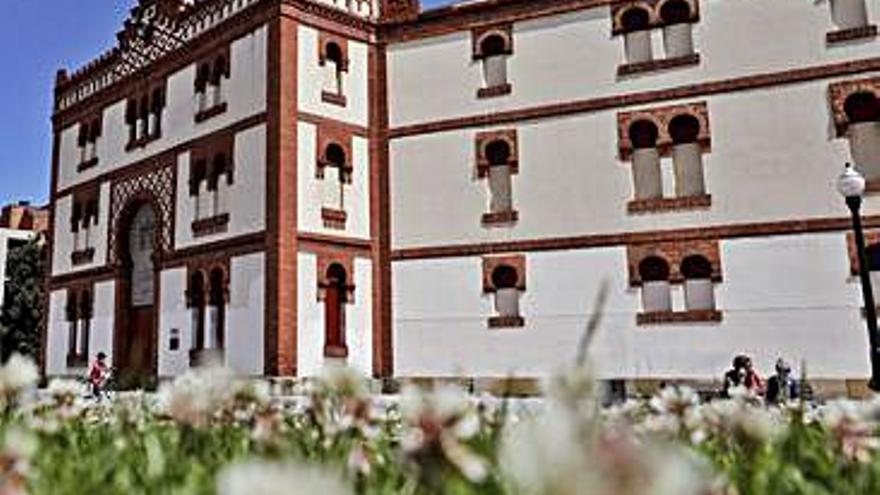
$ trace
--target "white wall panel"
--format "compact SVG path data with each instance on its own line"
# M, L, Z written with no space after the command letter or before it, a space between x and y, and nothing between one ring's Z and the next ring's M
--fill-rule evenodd
M231 261L231 288L226 331L226 364L237 373L244 375L262 375L264 371L264 331L265 256L262 252L234 258Z

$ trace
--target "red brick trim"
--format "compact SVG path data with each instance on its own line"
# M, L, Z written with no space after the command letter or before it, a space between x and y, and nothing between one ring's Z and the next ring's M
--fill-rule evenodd
M509 82L504 84L490 87L482 88L477 89L477 99L485 99L503 96L508 95L512 93L512 86Z
M341 181L350 185L353 168L353 135L351 126L343 124L338 124L332 120L324 120L317 127L316 166L316 178L320 179L324 179L324 168L332 165L325 159L325 152L328 146L332 144L340 146L344 151L346 161L343 168L340 172Z
M95 247L90 247L78 251L74 251L71 255L71 262L73 266L80 266L92 263L94 261L95 253Z
M488 327L491 329L504 329L523 328L525 325L525 319L521 316L494 316L489 318L488 319Z
M662 324L701 323L720 323L723 319L723 315L721 311L715 310L691 310L687 311L642 312L637 314L637 325L642 326Z
M484 213L481 219L481 224L485 226L492 226L507 225L518 222L519 218L518 211L514 210L508 211Z
M850 121L845 109L846 100L853 94L864 92L870 92L880 99L880 76L833 83L829 85L829 97L833 115L837 136L840 137L845 137Z
M483 257L483 265L482 280L484 293L493 293L497 290L492 278L494 271L501 266L508 266L514 269L517 274L517 289L521 291L526 291L526 278L527 274L526 267L526 258L524 254L511 255L489 256Z
M859 263L857 250L853 233L849 232L846 235L847 249L850 267L850 273L853 277L859 275ZM875 244L880 243L880 230L869 230L864 232L866 247Z
M322 91L321 96L322 102L342 107L347 107L347 97L344 95L326 91Z
M708 260L712 267L712 280L716 282L722 281L722 269L719 244L718 240L691 240L687 241L674 241L646 244L636 244L627 246L627 254L629 277L629 282L632 287L640 286L642 282L639 270L640 263L647 258L656 256L665 260L669 266L669 281L673 283L683 283L684 277L680 271L681 263L689 256L697 255L702 256Z
M202 111L196 113L194 117L195 123L201 123L217 116L221 115L226 112L228 108L228 104L226 102L222 102L222 103L215 105L212 107Z
M527 239L480 243L414 247L399 249L392 252L392 261L399 261L480 256L509 253L575 250L601 247L699 240L715 240L728 239L848 231L852 228L851 219L847 217L825 217L785 220L773 222L728 224L664 230L649 230L637 232L624 232L538 239ZM872 229L880 228L880 215L871 215L864 217L865 228Z
M612 33L616 35L622 34L626 32L622 22L623 15L632 8L640 8L646 11L649 15L649 26L652 28L662 27L666 24L662 18L660 13L663 6L668 0L643 0L627 1L624 0L615 2L611 2ZM699 22L700 18L699 0L686 0L690 7L690 16L687 22L692 23Z
M186 262L187 273L186 290L185 295L187 302L187 307L194 307L193 295L194 289L191 284L194 273L201 273L204 285L203 289L205 298L210 298L210 277L213 272L218 269L223 273L223 294L224 302L228 304L230 300L231 266L231 257L222 252L214 252L191 258Z
M635 200L630 201L627 205L627 210L629 214L661 213L662 212L692 210L707 209L711 207L711 195L705 194L706 195L676 198L655 198Z
M316 253L317 257L317 300L322 303L326 297L326 289L330 286L331 282L327 277L328 270L333 265L338 264L344 269L347 277L346 292L346 304L353 304L355 301L355 279L354 260L355 256L349 250L339 250L329 248L320 250Z
M348 40L344 37L323 31L318 31L318 62L320 66L325 66L328 59L327 49L330 43L334 43L340 48L342 56L341 66L338 69L343 72L348 72L350 63L349 54L349 47Z
M230 215L226 213L225 213L211 217L192 221L192 232L194 237L197 238L209 236L227 232L230 219Z
M487 147L494 142L499 141L504 141L509 146L510 152L510 157L507 163L510 168L511 174L517 174L519 170L519 153L517 133L516 129L507 129L476 133L475 141L475 159L478 178L484 178L488 177L490 165L487 155Z
M311 124L317 127L335 127L341 129L345 134L349 134L353 136L361 137L366 139L370 137L371 130L363 126L333 119L331 118L303 111L298 111L298 117L299 121Z
M662 155L667 155L672 151L673 141L669 128L673 119L679 116L686 115L692 116L700 122L700 128L697 140L702 149L703 153L709 153L711 149L711 132L708 107L706 101L693 103L651 108L619 113L617 117L618 123L619 155L622 160L630 160L633 149L633 144L629 135L630 128L636 121L648 121L654 124L658 132L657 147Z
M595 112L615 108L646 104L656 104L663 101L703 97L714 94L731 93L850 75L880 70L880 56L864 59L775 72L771 72L694 84L688 84L666 89L621 94L568 102L543 105L508 111L493 112L400 126L389 131L392 139L470 128L509 124L524 121Z
M826 34L826 42L829 44L835 44L848 42L852 41L868 39L877 37L878 29L877 25L869 25L865 26L834 31Z
M347 345L338 346L324 345L324 357L334 359L348 359L349 353Z
M620 77L625 77L637 74L656 72L678 68L699 65L701 58L699 53L693 53L684 56L651 60L649 61L633 63L626 63L618 66L617 75Z
M504 54L512 56L514 47L513 40L513 23L503 23L494 25L476 27L472 29L471 35L472 41L472 56L474 60L480 60L486 57L482 48L482 44L485 39L491 36L500 36L504 41Z
M334 235L330 235L307 232L299 232L298 237L299 246L300 250L314 253L318 253L330 248L349 251L356 257L370 258L373 245L373 241Z
M322 221L325 228L339 230L344 230L346 225L347 217L347 213L343 210L322 207L321 214Z

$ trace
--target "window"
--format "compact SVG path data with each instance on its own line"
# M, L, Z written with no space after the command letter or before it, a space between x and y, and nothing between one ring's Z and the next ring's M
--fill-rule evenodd
M90 289L68 289L66 310L68 325L68 342L67 365L71 367L83 367L88 365L90 332L93 313L93 300Z
M632 166L634 198L627 206L629 213L645 213L711 207L711 197L706 191L703 155L710 151L711 143L709 131L708 109L705 103L695 103L619 114L620 157L624 160L629 160ZM664 173L664 159L670 161L671 173Z
M504 25L478 29L472 33L473 45L473 58L481 64L483 83L477 94L478 98L488 98L506 95L512 93L512 87L508 80L508 61L513 53L512 25Z
M196 72L195 89L195 122L201 122L223 113L227 109L225 85L230 76L228 47L226 50L199 64Z
M224 354L225 342L227 306L229 301L229 281L227 275L229 268L227 259L222 266L215 264L201 264L197 262L190 267L189 284L187 291L187 301L191 316L191 335L190 354L192 367L212 363L222 363Z
M667 0L662 2L649 2L645 1L622 3L612 8L613 28L614 34L622 35L624 42L625 63L618 68L618 75L623 76L643 72L667 69L699 63L699 55L694 51L692 25L699 21L698 0ZM662 29L664 58L656 58L653 52L653 32L658 29Z
M489 328L514 328L523 327L525 323L520 310L520 298L525 289L525 257L518 255L483 258L483 276L484 292L492 297L495 314L488 319Z
M74 193L71 214L71 231L73 235L73 251L71 257L72 263L75 267L93 262L95 252L94 240L99 219L99 189L95 187Z
M837 43L875 37L877 34L877 26L869 24L865 0L830 0L831 16L832 21L836 29L825 36L828 43Z
M512 176L518 173L517 146L516 130L481 133L477 134L477 177L486 180L488 192L488 212L482 216L482 225L487 226L510 225L518 220L518 212L513 208Z
M102 120L100 116L97 116L80 123L78 137L78 146L80 154L80 162L77 166L77 171L81 172L98 165L97 147L97 143L102 131Z
M877 181L880 177L880 103L873 92L857 92L846 98L844 107L849 124L847 130L852 159L856 166L865 176L868 181Z
M193 203L194 220L192 225L193 233L196 237L218 234L226 231L230 219L229 200L230 189L234 182L234 169L232 161L234 138L230 135L211 140L194 149L191 155L190 182L190 193Z
M714 285L721 280L720 249L717 241L701 240L697 241L667 242L651 245L634 245L628 247L628 252L631 287L639 287L641 294L642 312L637 315L637 324L644 325L664 323L717 322L721 320L721 314L716 307ZM676 308L677 302L683 300L683 307Z
M322 197L321 212L322 223L325 228L337 230L345 230L347 220L346 197L351 186L353 177L353 166L352 145L353 137L349 131L332 125L323 125L318 128L318 155L316 159L316 178L320 183Z
M343 358L347 357L345 309L348 277L345 268L339 264L332 264L326 274L324 307L325 315L325 333L324 356L331 358Z
M162 116L165 105L165 91L164 86L155 87L129 99L126 111L126 120L129 130L129 142L126 147L127 151L143 146L161 137L162 125Z
M323 70L322 93L322 101L333 105L346 106L347 100L345 93L345 74L349 71L348 44L346 39L338 37L325 33L321 33L319 41L320 50L319 57L319 64Z

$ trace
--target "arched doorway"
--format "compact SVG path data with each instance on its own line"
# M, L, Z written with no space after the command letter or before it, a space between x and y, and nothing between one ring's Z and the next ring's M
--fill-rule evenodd
M156 356L157 293L156 260L158 221L155 209L148 203L142 203L132 209L127 222L120 223L119 259L121 263L117 308L116 350L115 363L121 374L138 382L155 376Z

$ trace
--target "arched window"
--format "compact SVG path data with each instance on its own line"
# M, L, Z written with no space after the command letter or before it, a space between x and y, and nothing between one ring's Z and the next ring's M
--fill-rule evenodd
M203 63L199 65L197 73L195 84L196 113L205 112L208 108L208 86L211 79L211 69L208 63Z
M832 21L839 30L849 30L864 27L868 25L868 18L865 0L831 0L831 11Z
M479 51L482 59L484 82L484 89L490 90L496 88L504 88L508 86L507 63L510 53L508 40L499 33L493 33L484 37L480 42ZM483 96L489 96L484 91ZM506 92L498 90L502 94Z
M512 172L510 164L511 154L510 146L504 139L498 139L485 146L485 158L489 165L489 169L490 213L509 212L513 210L512 199Z
M632 168L635 193L635 200L659 198L663 197L663 191L659 152L657 148L658 130L655 124L648 120L638 120L629 125L629 137L633 147L632 160Z
M697 310L715 310L714 290L712 278L713 269L711 263L704 257L700 255L692 255L687 257L683 260L680 268L684 281L685 301L686 309L690 311Z
M140 140L146 139L150 134L149 130L150 112L150 101L148 96L144 95L140 100L138 132L137 139Z
M657 312L667 312L672 310L671 297L671 292L669 280L670 270L668 263L664 259L657 256L649 256L640 262L638 269L642 284L642 298L643 308L646 313Z
M222 152L215 155L209 182L209 189L211 193L213 215L216 217L228 211L228 194L232 171L229 159L225 153Z
M346 151L342 146L336 143L331 143L325 148L324 155L324 163L320 165L324 169L321 175L323 178L323 207L329 209L337 211L344 211L344 184L348 182L349 176Z
M869 92L859 92L849 96L844 103L844 107L849 123L847 130L847 135L849 139L852 159L856 166L866 177L870 181L880 180L880 103L875 95Z
M224 83L224 79L229 76L229 67L228 62L225 56L221 55L216 58L211 76L212 96L212 106L217 107L225 102Z
M345 268L337 263L333 263L327 270L325 281L325 297L324 302L325 308L325 357L340 358L347 357L345 307L347 300L347 284L348 278Z
M498 314L501 318L520 317L520 312L519 304L520 294L518 286L519 275L517 271L514 267L503 264L496 267L492 273L491 277L495 290L495 307Z
M624 12L621 16L621 23L624 33L624 37L626 57L627 62L631 64L651 61L653 57L651 42L651 30L650 13L645 9L638 7L632 7Z
M210 286L209 301L210 305L209 314L209 330L205 344L205 349L223 349L225 340L226 300L226 287L225 274L223 270L219 268L214 268L210 274Z
M687 197L700 196L705 194L704 176L702 158L702 150L698 140L701 125L698 119L692 115L682 114L673 118L669 125L669 131L673 144L673 160L675 175L675 181L676 197Z
M330 101L339 101L340 104L345 102L338 97L343 97L344 93L344 75L347 70L347 61L342 47L336 41L328 41L325 46L323 63L324 67L324 80L323 91L325 95L331 95L337 97L337 99L329 98ZM324 97L325 101L329 99Z
M688 56L694 54L692 31L693 18L690 4L684 0L669 0L660 8L660 16L663 23L663 36L665 55L668 60Z

